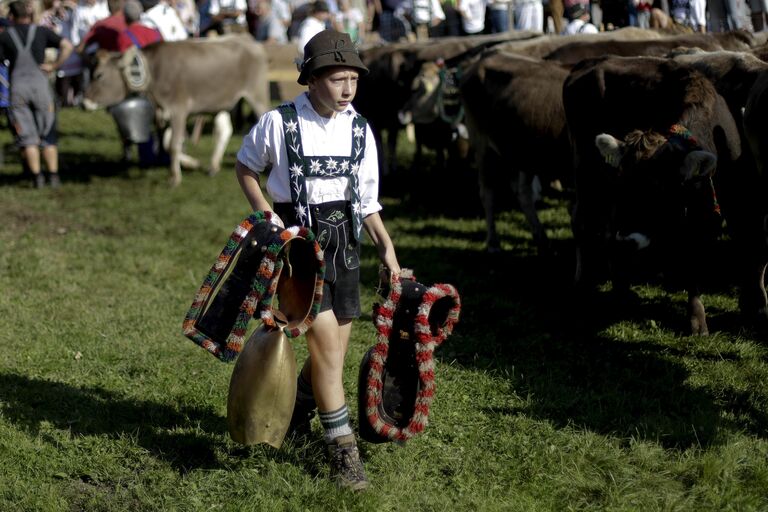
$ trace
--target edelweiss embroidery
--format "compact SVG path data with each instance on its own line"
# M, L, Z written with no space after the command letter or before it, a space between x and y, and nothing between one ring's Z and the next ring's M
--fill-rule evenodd
M358 175L365 148L366 118L356 115L352 122L352 150L350 156L324 156L304 157L301 147L301 136L295 104L285 104L278 107L283 119L284 135L286 141L290 175L291 197L298 221L304 226L308 226L311 222L307 200L306 177L323 178L348 177L351 201L354 237L359 241L362 231L362 207L360 196Z

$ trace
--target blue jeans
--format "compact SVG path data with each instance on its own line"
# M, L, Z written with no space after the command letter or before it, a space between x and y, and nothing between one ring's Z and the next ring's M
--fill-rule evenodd
M491 33L501 33L509 31L509 11L508 6L501 8L489 7L489 17Z

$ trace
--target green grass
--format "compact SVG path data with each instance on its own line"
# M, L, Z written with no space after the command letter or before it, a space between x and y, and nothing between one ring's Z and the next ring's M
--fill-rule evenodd
M105 114L64 110L60 118L63 188L37 191L21 178L16 154L8 145L0 174L0 454L0 510L58 511L179 510L358 510L365 511L446 510L530 511L601 510L768 510L768 372L766 344L738 324L737 303L732 289L723 286L705 295L713 333L708 339L684 336L685 294L638 283L636 304L626 308L599 307L583 316L568 291L574 263L565 202L549 201L541 208L557 251L551 259L536 259L522 216L510 209L499 217L504 253L491 255L483 252L484 228L471 169L443 175L425 168L384 178L384 217L404 266L414 268L421 283L451 282L463 296L462 318L453 335L437 351L437 393L427 431L404 446L361 444L372 488L359 496L336 490L328 481L319 423L314 425L316 438L307 444L286 443L281 449L239 446L230 440L226 428L226 394L232 365L222 364L181 335L181 323L194 294L235 225L249 213L232 171L242 134L233 136L221 174L211 179L201 171L185 173L182 186L169 190L166 169L122 169L118 162L121 152L112 120ZM378 262L369 243L363 251L362 286L364 316L354 325L345 381L350 406L355 414L358 361L375 340L370 312ZM209 135L189 151L204 160L211 146ZM307 354L304 342L293 342L300 360ZM0 142L11 143L4 130Z

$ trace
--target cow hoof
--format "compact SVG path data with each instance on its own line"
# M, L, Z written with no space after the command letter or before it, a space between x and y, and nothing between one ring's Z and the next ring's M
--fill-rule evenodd
M172 177L169 179L169 183L170 187L174 188L179 186L181 183L181 178L179 177Z
M699 319L691 319L691 336L708 336L709 334L708 327L706 322L702 323L697 320Z
M217 175L220 171L219 169L209 168L207 173L209 177L212 177Z

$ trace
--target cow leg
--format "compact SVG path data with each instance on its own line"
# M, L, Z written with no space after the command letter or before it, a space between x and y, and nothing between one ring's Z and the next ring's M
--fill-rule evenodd
M170 172L171 170L170 183L171 186L177 186L181 183L182 179L181 175L182 145L185 133L185 126L187 117L185 113L174 113L171 118L170 137L168 151L170 155Z
M766 265L764 261L756 265L750 265L751 270L749 270L741 290L739 300L739 306L742 314L748 322L755 322L757 329L768 331L768 298L765 287L765 277Z
M211 166L208 172L210 176L216 175L221 170L221 163L225 150L233 132L232 124L229 113L224 110L215 115L213 132L214 140L214 149L211 160Z
M705 336L709 334L706 318L705 308L698 293L693 292L689 292L688 299L688 310L692 335Z
M195 119L191 136L190 138L192 142L192 144L197 145L199 142L205 122L205 116L199 115L194 117Z
M534 189L535 174L522 171L518 173L517 186L517 195L520 207L526 218L530 226L534 241L540 252L547 250L548 241L546 233L538 215L535 204L536 201Z
M197 159L183 152L183 143L186 137L186 127L185 125L181 132L181 148L179 151L178 158L180 166L189 169L197 169L200 165ZM166 128L163 133L163 147L167 153L171 154L172 139L175 132L172 124L171 127Z
M501 252L500 242L496 228L495 217L495 193L494 195L495 184L493 178L493 167L489 161L488 149L486 144L479 141L475 146L478 169L479 192L485 215L487 235L486 240L486 247L488 252L493 253Z

